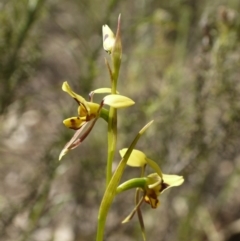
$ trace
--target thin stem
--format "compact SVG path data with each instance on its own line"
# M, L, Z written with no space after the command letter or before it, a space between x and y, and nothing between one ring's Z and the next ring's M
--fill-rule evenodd
M137 209L137 214L139 222L141 229L143 240L146 241L145 228L143 219L140 207L140 205ZM140 193L140 189L138 188L137 187L135 199L135 204L137 205L139 203ZM144 197L141 198L142 202L144 201Z
M116 149L117 139L117 109L112 107L111 106L109 111L108 128L108 154L107 165L107 169L106 186L108 185L112 177L112 165ZM119 70L120 66L116 69L114 68L111 78L112 78L111 82L112 84L111 89L112 89L111 93L113 94L117 94L117 83L119 74Z
M114 107L110 107L109 113L108 130L108 154L107 167L106 184L107 187L112 177L112 165L116 149L117 139L117 111ZM111 56L112 62L113 71L112 72L109 65L107 65L110 73L111 81L111 93L113 94L117 94L117 85L119 73L121 65L122 48L121 44L120 31L120 20L121 16L119 14L118 23L116 37Z
M106 182L106 186L108 185L112 177L112 165L116 149L117 137L117 111L115 108L111 107L110 108L109 112L108 131L108 150L107 169L107 173Z

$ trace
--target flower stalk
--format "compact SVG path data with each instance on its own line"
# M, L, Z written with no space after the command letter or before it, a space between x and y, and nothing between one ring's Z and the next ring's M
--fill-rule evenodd
M105 61L109 74L111 82L111 88L100 88L90 92L88 101L73 91L67 82L63 82L62 90L68 93L78 104L77 115L66 119L63 122L66 127L75 130L75 134L73 136L60 153L59 160L70 151L79 146L86 138L92 130L97 120L100 118L104 119L108 125L108 129L107 133L108 139L107 162L106 167L106 188L99 208L96 241L103 241L107 216L115 196L131 189L135 189L135 206L131 212L121 223L129 222L134 216L136 212L138 219L140 225L143 239L145 241L146 239L143 217L141 211L141 207L145 202L155 210L161 202L157 198L166 190L171 187L178 186L182 184L184 180L182 176L163 174L160 168L156 162L150 159L141 151L134 149L138 141L143 134L149 127L153 121L151 121L142 128L136 136L128 148L124 148L120 150L121 161L119 162L115 171L112 171L112 166L116 150L117 140L117 109L128 107L134 104L134 101L127 97L119 94L117 90L117 85L121 64L122 52L122 48L120 32L120 23L121 15L119 15L116 36L107 25L103 25L103 49L110 55L111 63L110 65L106 59ZM120 184L121 178L125 169L126 165L133 167L140 168L140 177L130 179ZM92 100L95 94L106 94L100 103L96 103ZM155 172L148 175L145 174L146 166L151 167ZM110 107L105 109L105 105Z
M111 70L111 68L109 64L107 64L110 73L111 83L111 93L113 94L117 94L117 85L119 73L121 65L122 47L120 35L120 24L121 14L120 16L119 14L117 31L116 38L114 38L114 36L109 28L107 29L110 34L111 39L115 39L112 42L112 48L108 46L109 51L111 55L113 70ZM108 185L112 177L112 165L114 157L116 151L117 137L117 112L116 108L112 107L111 106L109 110L108 131L108 153L106 177L106 186ZM104 31L103 33L103 39L104 37Z

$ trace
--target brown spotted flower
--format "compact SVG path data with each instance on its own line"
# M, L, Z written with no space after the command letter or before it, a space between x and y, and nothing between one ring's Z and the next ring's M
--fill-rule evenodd
M138 150L133 150L128 160L127 165L134 167L139 167L142 169L141 173L141 177L137 178L133 178L119 185L117 189L117 194L127 190L134 188L136 189L135 200L135 206L131 213L121 222L125 223L131 220L137 211L139 222L141 227L142 233L144 240L146 239L145 237L144 224L142 216L140 207L144 202L150 205L154 210L159 206L160 202L158 198L164 191L170 188L176 186L180 186L184 182L184 178L182 176L166 174L162 173L160 168L157 163L150 159L146 157L144 153ZM151 166L156 172L146 176L144 175L146 165ZM123 157L127 150L127 148L120 150L120 155Z
M106 95L103 99L100 104L92 102L93 95L96 93L111 93L111 88L101 88L91 92L90 95L91 100L87 101L81 96L77 94L72 90L67 82L64 82L62 86L62 90L66 92L77 102L78 106L77 112L77 116L71 117L64 120L63 122L66 127L76 130L76 131L72 138L65 146L61 152L59 158L59 160L68 152L81 144L91 131L96 122L99 116L108 121L108 110L104 109L103 106L106 105L116 108L122 108L130 106L134 104L134 101L127 97L117 94L112 94Z

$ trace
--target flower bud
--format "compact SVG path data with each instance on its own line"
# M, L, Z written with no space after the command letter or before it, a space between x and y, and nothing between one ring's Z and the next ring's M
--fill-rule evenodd
M113 47L115 43L115 38L114 34L110 28L109 29L108 25L104 25L102 26L103 42L103 47L106 52L110 54L111 54Z

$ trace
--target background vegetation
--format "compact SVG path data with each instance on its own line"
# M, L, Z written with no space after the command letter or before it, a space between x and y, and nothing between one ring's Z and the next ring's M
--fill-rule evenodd
M240 71L240 2L236 0L132 0L91 1L85 0L1 0L0 5L0 180L0 241L91 241L95 239L98 207L103 194L106 159L106 123L98 121L92 133L81 146L58 162L58 156L65 143L71 138L73 131L65 128L62 123L63 118L76 115L76 104L61 88L62 82L67 79L74 90L87 98L88 91L109 85L109 76L103 60L107 55L102 48L101 26L106 23L115 31L118 13L122 14L123 59L118 90L136 101L135 106L119 112L119 148L126 147L139 129L151 119L156 120L137 146L152 159L158 161L164 172L185 175L184 185L161 195L161 206L155 211L145 204L143 212L148 240L215 241L240 240ZM109 241L122 240L127 241L142 240L137 218L124 225L119 224L133 208L134 192L129 191L117 197L109 215L105 239ZM127 168L124 178L132 177L137 174L136 170ZM120 158L117 154L115 158L117 164Z

